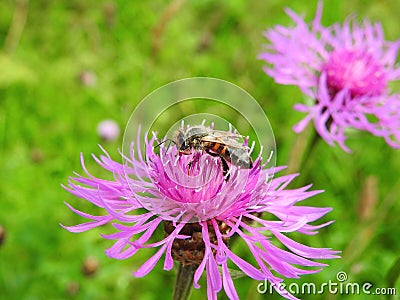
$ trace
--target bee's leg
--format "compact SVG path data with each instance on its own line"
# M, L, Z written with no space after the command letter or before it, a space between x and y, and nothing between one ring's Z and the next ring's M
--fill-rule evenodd
M200 153L196 152L195 152L192 159L187 165L187 171L189 177L190 175L192 167L193 168L198 168L198 164L200 157ZM195 171L196 169L193 170ZM194 173L196 172L192 172Z
M222 167L223 175L225 179L225 181L229 181L230 176L231 175L227 173L229 172L229 167L225 159L221 156L220 157L222 165Z
M220 155L216 153L210 152L207 148L206 152L211 156L216 157L220 157L222 166L222 170L225 181L228 181L230 177L229 173L228 175L229 169L229 167L226 161L223 156Z
M193 162L194 161L190 161L187 166L187 175L190 176L190 170L192 166Z

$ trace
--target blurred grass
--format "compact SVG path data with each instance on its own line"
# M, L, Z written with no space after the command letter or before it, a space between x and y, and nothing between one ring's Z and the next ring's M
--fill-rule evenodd
M0 248L0 299L157 299L159 295L172 295L174 272L164 272L160 263L148 277L136 279L131 274L153 250L139 252L133 259L118 261L107 258L103 250L112 244L100 238L98 229L75 236L62 229L58 223L70 225L83 221L64 206L64 200L80 207L86 205L60 188L74 170L80 172L79 152L84 152L90 170L99 177L109 176L89 159L90 153L101 154L97 144L101 143L115 159L120 160L117 152L122 140L104 144L96 134L96 125L104 118L113 118L123 128L137 103L155 89L173 80L195 76L217 77L235 83L249 92L263 107L271 122L277 141L279 165L287 165L290 151L297 139L291 128L302 116L292 110L292 106L303 97L296 88L277 85L262 72L262 62L255 59L263 44L262 31L277 23L287 25L291 23L282 10L288 3L278 0L261 2L173 1L132 2L116 1L17 1L5 0L0 3L0 92L1 194L0 223L6 229L6 237ZM325 282L335 280L337 271L347 271L351 282L372 282L379 287L389 287L389 281L400 291L399 280L386 278L390 271L396 275L395 263L399 256L400 242L398 228L400 223L399 188L398 176L400 168L399 152L388 147L382 140L363 133L354 133L347 144L354 150L351 155L322 143L317 144L295 185L313 182L315 188L326 192L307 201L307 205L330 206L334 209L324 220L336 219L336 223L322 230L319 235L310 237L298 236L298 240L312 246L329 247L345 251L343 259L331 261L329 266L320 273L302 277L301 282ZM323 24L343 21L349 13L382 21L388 39L400 39L398 20L399 2L394 0L374 2L357 0L349 2L324 1ZM377 182L377 202L368 218L361 220L358 205L366 205L360 197L360 190L371 175ZM256 292L258 282L243 278L234 281L242 299L266 298ZM98 272L89 278L81 273L83 260L89 256L95 257L100 263ZM314 14L316 1L290 3L291 8L311 19ZM202 289L193 291L193 300L206 298L205 283L203 279ZM95 84L89 87L82 82L82 74L95 75ZM325 295L321 298L355 300L357 296ZM243 257L249 255L238 243L236 251Z

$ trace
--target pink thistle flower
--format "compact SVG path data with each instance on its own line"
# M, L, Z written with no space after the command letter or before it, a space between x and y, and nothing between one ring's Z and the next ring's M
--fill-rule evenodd
M346 137L345 132L346 128L354 128L358 130L363 130L384 138L389 145L396 148L400 148L400 95L393 92L389 87L392 82L400 79L400 68L395 64L400 45L400 41L390 42L385 40L381 23L371 23L367 18L361 23L356 22L353 18L348 18L342 25L337 24L327 27L321 26L322 2L320 2L313 22L309 25L298 15L287 8L287 13L295 23L294 27L277 26L264 32L269 43L266 47L266 51L258 57L266 62L265 72L278 83L288 85L297 85L303 92L312 99L312 105L296 104L294 109L308 115L294 127L295 132L301 132L312 119L317 132L328 144L333 145L335 141L346 151L351 151L345 144Z
M83 232L110 222L117 232L102 237L116 242L105 252L109 257L117 259L128 259L144 248L154 248L158 251L132 274L139 278L149 273L164 255L164 270L172 270L175 260L182 264L195 266L194 287L199 288L198 280L206 272L208 299L217 299L217 294L223 287L229 299L239 299L228 268L229 260L249 277L258 280L267 280L276 287L284 280L275 274L294 279L301 275L319 272L325 264L312 260L336 258L337 251L326 248L314 248L297 243L284 234L291 232L297 232L308 235L316 234L318 229L328 225L333 221L318 225L310 225L332 209L295 205L302 201L323 191L309 191L310 185L296 189L284 189L298 175L288 175L272 179L274 169L265 169L260 156L255 160L251 169L242 169L230 164L230 177L228 181L222 174L220 159L202 152L179 156L176 146L167 147L159 146L160 154L156 154L153 144L158 140L154 137L145 143L146 148L144 156L138 140L123 164L113 161L108 154L93 158L99 165L113 174L114 180L106 180L95 177L88 172L81 157L83 169L86 175L72 177L65 189L76 196L87 200L105 210L105 214L98 216L82 212L67 204L72 211L92 221L73 226L62 226L71 232ZM230 250L228 242L233 235L238 235L246 244L256 263L252 264L241 258ZM158 227L164 227L165 238L157 241L150 241ZM297 299L287 292L277 288L278 293L289 299ZM274 246L270 237L275 237L287 250ZM277 220L266 220L260 217L267 213Z

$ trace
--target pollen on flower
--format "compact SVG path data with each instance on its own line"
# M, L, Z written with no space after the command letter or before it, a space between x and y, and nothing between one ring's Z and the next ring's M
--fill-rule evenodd
M387 86L387 81L385 77L383 66L370 54L364 51L343 49L334 51L330 55L329 59L323 67L323 71L325 71L327 75L327 84L332 97L339 91L346 88L350 91L353 97L368 95L378 96L384 93Z

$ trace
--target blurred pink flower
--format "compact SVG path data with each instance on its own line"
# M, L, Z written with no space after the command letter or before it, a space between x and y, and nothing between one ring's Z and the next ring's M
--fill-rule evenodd
M385 40L381 23L371 23L367 18L360 23L349 17L343 24L337 24L327 27L321 26L322 2L320 2L313 22L309 25L298 15L289 9L285 10L295 23L294 27L277 26L264 32L268 42L265 52L258 57L266 62L265 72L278 83L288 85L297 85L312 101L311 105L295 104L295 110L306 113L306 117L293 128L297 132L301 132L312 119L316 130L328 144L333 145L336 141L345 151L351 151L345 144L346 137L345 132L346 128L352 128L368 131L373 134L384 138L389 145L396 148L400 148L400 96L389 88L393 81L400 79L400 68L396 65L396 61L400 45L400 41L390 42Z
M118 125L115 121L111 120L103 120L98 124L97 128L97 132L100 137L105 141L114 141L114 140L118 139L120 133L120 129Z
M81 82L84 86L91 87L95 86L97 83L97 77L95 73L90 71L83 71L79 76L79 78Z

